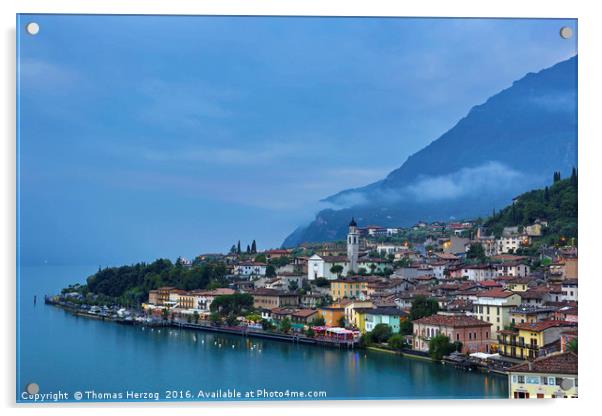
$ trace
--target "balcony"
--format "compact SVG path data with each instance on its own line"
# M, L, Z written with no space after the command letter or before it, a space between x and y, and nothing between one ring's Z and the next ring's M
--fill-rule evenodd
M502 337L498 337L498 342L500 345L504 345L518 347L524 347L527 345L522 341L514 339L506 339Z

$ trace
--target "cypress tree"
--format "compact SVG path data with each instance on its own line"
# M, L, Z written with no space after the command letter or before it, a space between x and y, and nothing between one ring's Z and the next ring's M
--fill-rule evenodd
M257 253L256 245L256 241L254 239L252 242L251 249L251 253L255 254L256 253Z
M241 254L241 246L240 239L237 244L237 253L240 254Z
M571 175L570 180L570 182L573 187L577 187L578 182L577 181L577 174L575 166L574 168L573 166Z
M549 189L547 185L544 190L544 201L547 202L549 201Z

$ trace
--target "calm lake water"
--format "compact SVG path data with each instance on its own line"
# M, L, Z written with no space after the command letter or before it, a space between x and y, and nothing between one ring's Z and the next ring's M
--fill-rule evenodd
M38 383L41 393L67 392L71 401L75 392L92 391L109 395L123 394L115 400L127 400L127 392L159 393L161 400L167 399L168 391L177 391L175 398L189 396L195 400L205 400L197 393L234 390L243 394L260 390L280 392L304 392L325 391L327 399L346 399L507 398L507 379L501 376L458 371L450 367L385 353L339 350L192 331L164 328L160 330L121 325L73 316L57 308L44 305L43 295L55 293L66 284L81 281L95 271L97 267L71 267L41 266L21 268L20 300L18 308L17 381L17 400L23 402L22 393L28 383ZM32 304L34 294L38 297L37 305Z

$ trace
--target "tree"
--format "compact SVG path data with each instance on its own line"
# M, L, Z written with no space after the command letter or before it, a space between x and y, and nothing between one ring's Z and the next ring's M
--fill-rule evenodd
M341 316L337 321L337 325L342 328L344 328L346 325L346 321L344 316Z
M394 334L389 338L388 343L389 347L390 347L396 350L401 350L405 348L408 348L408 345L403 336L404 335L398 334Z
M437 301L433 299L427 297L423 295L419 295L414 298L410 311L410 320L413 321L424 317L429 316L436 314L439 310L439 305Z
M413 326L412 322L408 319L404 319L400 324L400 334L405 335L412 335L413 331Z
M270 264L266 268L266 277L275 277L276 275L276 271L274 266Z
M250 246L248 245L247 244L246 253L248 254L252 253L251 252Z
M375 342L381 343L385 342L391 337L392 333L391 327L387 324L381 323L382 324L377 324L371 332L372 338L373 338Z
M261 321L261 315L260 315L256 313L250 313L245 316L245 318L249 321L256 323Z
M290 331L292 327L290 320L288 317L286 317L281 320L280 325L279 327L281 332L286 333L290 332Z
M373 344L374 340L371 332L370 332L363 334L360 338L360 347L364 348L368 347Z
M195 324L198 324L199 318L199 313L195 310L193 313L193 320Z
M216 325L220 323L221 323L221 319L218 313L216 312L212 312L210 315L210 321L211 323Z
M262 329L267 331L273 329L274 327L273 323L271 321L266 319L262 319L261 322Z
M343 266L336 264L330 268L330 272L337 275L339 278L344 269Z
M371 263L369 266L371 273L374 274L375 270L377 267L378 266L374 263Z
M230 249L230 253L232 254L237 252L237 248L235 244L234 243Z
M549 189L547 185L544 189L544 202L548 203L550 198L549 193Z
M480 262L484 262L487 258L483 247L482 244L476 243L474 243L470 245L466 255L468 259L476 260Z
M450 341L448 336L441 334L439 334L432 337L429 342L429 355L435 360L441 360L445 356L450 354L456 350L456 346L452 343Z
M299 289L298 282L294 280L293 280L289 282L288 288L289 292L294 292L298 290Z
M215 297L210 306L210 311L218 313L223 316L233 314L238 316L251 310L253 306L253 296L247 293L236 293L231 295L220 295Z
M162 316L163 320L167 320L169 316L169 310L168 308L164 308L163 310L162 308Z
M578 186L577 172L575 167L573 167L570 179L570 183L572 187L577 188Z
M578 338L576 337L569 342L568 347L568 351L578 354Z
M256 241L254 240L253 239L251 246L251 253L255 254L256 253L257 253Z
M240 239L237 244L237 253L240 254L241 254L241 246Z
M327 279L323 277L319 277L314 280L314 284L319 287L325 287L330 285L330 281Z
M319 315L318 317L313 320L312 325L317 326L324 326L325 324L325 320L323 316Z
M267 262L267 258L266 258L265 254L260 254L256 256L255 255L254 261L260 263L265 263Z
M310 327L305 331L305 335L308 337L312 338L316 335L315 334L314 330Z
M238 322L237 317L235 314L231 313L227 316L226 321L227 325L230 326L236 326Z

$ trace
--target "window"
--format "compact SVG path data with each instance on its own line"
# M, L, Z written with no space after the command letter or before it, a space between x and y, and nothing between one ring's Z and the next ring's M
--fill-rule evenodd
M521 375L519 375L518 378L518 383L519 383L523 384L525 381L525 377Z
M527 376L526 379L526 383L529 384L540 384L540 377L538 376Z

